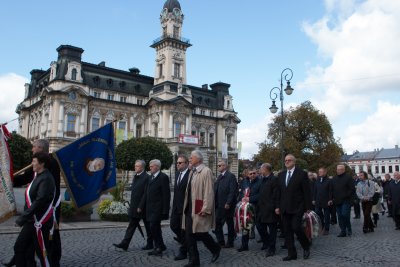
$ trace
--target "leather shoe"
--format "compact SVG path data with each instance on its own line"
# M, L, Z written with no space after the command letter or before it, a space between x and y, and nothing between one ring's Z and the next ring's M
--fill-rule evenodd
M233 248L234 247L233 243L228 243L223 246L221 247L226 248Z
M117 244L113 243L113 246L117 247L115 248L120 248L124 250L125 251L127 251L128 247L129 246L122 243Z
M298 260L297 259L297 255L295 256L287 256L281 259L284 261Z
M174 257L174 261L177 261L187 259L187 255L181 254L183 253L179 253L178 255Z
M188 264L184 265L184 267L198 267L201 265L199 264L189 262Z
M238 249L236 250L239 252L248 251L249 250L248 247L244 247L242 246Z
M145 245L147 246L142 247L142 250L149 250L153 249L153 245L149 244Z
M287 246L285 245L281 245L281 249L287 249Z
M306 249L305 251L304 249L303 255L304 260L305 259L309 259L310 255L310 249Z
M213 253L211 261L211 263L213 263L219 258L221 249L220 247L216 253Z
M11 267L15 265L16 264L15 259L15 254L10 260L9 262L5 263L2 264L7 267Z
M162 253L163 252L166 251L167 248L164 244L161 248Z
M149 256L162 256L162 250L159 248L155 248L153 251L149 252L148 253Z
M275 252L273 251L269 251L266 253L266 257L270 257L275 256Z
M338 237L346 237L346 234L344 233L340 233L340 234L336 236Z
M261 248L261 250L265 250L268 249L268 245L264 244L263 244Z

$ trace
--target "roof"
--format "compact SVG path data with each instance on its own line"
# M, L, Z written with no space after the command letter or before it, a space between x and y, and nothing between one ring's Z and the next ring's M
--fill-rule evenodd
M371 151L367 152L357 152L352 155L348 160L348 161L352 161L369 160L373 160L378 152L376 151Z
M167 8L169 12L172 12L174 8L177 8L181 10L181 8L180 3L176 0L167 0L164 5L163 9Z
M386 149L381 149L376 156L375 159L379 159L396 158L400 158L400 150L398 146L394 147L396 148Z

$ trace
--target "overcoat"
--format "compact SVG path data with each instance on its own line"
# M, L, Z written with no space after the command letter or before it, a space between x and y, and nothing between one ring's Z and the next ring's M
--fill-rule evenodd
M189 202L187 201L192 201L192 209L191 213L193 222L192 227L193 233L204 233L210 230L215 228L214 196L214 180L213 175L211 170L203 164L200 164L190 173L189 178L188 185L186 189L184 203L184 210ZM205 217L198 214L195 214L196 203L202 203L200 211L206 213ZM182 229L185 229L185 211L182 218ZM191 184L191 200L188 199L188 188Z

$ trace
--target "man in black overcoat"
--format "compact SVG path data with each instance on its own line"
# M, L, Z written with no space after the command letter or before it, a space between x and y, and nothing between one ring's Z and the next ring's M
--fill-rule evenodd
M187 246L185 240L185 232L182 228L182 221L183 207L186 189L190 172L189 167L188 169L189 162L188 158L184 155L180 155L177 160L177 169L174 186L174 193L173 198L172 211L170 221L170 229L177 235L174 239L178 241L181 245L179 250L179 254L173 260L182 260L187 258Z
M259 199L258 206L258 219L260 226L261 231L260 233L263 243L262 249L267 249L266 257L274 256L276 251L275 244L276 244L277 228L277 224L279 220L279 216L277 215L275 210L279 207L279 188L278 178L273 175L272 170L272 166L268 163L262 164L260 169L262 178L262 183L260 189Z
M396 230L400 230L400 173L396 171L394 174L394 178L392 182L389 185L388 200L390 203L392 207L392 216L395 222L396 228Z
M324 168L320 168L318 171L318 177L314 185L313 203L315 207L316 212L320 218L323 228L323 235L328 235L330 226L330 215L329 204L332 204L332 181L327 176L327 170Z
M134 168L136 173L133 179L131 187L131 195L130 206L128 211L129 219L129 224L126 230L125 235L122 241L118 244L113 244L115 247L120 248L126 251L128 248L135 231L139 226L140 220L143 220L145 226L147 237L147 245L151 250L153 247L153 239L150 232L149 223L145 220L143 212L138 212L139 206L144 196L145 191L150 178L150 176L146 173L145 168L145 162L142 160L136 160ZM146 250L146 247L142 248Z
M220 160L218 163L218 171L220 174L217 178L214 186L215 196L216 222L215 234L218 242L222 247L226 248L230 248L234 247L233 243L234 243L235 234L234 225L234 215L237 195L238 193L238 184L235 175L228 170L228 163L224 160ZM225 223L227 224L228 232L228 237L226 245L225 243L223 229Z
M162 251L167 250L163 240L161 228L161 220L169 220L170 198L170 192L169 177L165 173L161 172L161 163L159 159L154 159L149 162L151 176L142 202L140 205L140 210L145 210L145 217L150 225L150 229L155 245L154 250L148 253L149 256L162 256Z
M285 235L285 243L288 249L288 256L284 257L282 261L288 261L297 259L297 252L294 243L294 233L295 233L303 249L303 258L308 259L310 255L310 242L304 232L302 225L302 218L305 212L309 212L311 208L311 195L309 181L307 175L307 173L295 165L296 159L293 155L289 154L285 157L285 164L286 170L280 173L278 177L279 181L280 201L280 208L276 210L281 214Z

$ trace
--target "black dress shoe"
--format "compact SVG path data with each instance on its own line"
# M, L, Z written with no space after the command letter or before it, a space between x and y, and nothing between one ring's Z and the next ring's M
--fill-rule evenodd
M287 256L281 259L284 261L288 261L295 260L297 259L297 256Z
M233 248L234 247L233 243L228 243L224 245L223 248Z
M275 256L275 252L273 251L269 251L266 253L266 257L270 257Z
M174 261L177 261L187 259L187 255L180 253L178 255L174 257Z
M247 251L250 249L248 247L244 247L242 246L238 249L236 250L239 252Z
M153 251L149 252L148 253L149 256L162 256L162 250L159 248L155 248Z
M128 245L122 243L116 244L114 242L113 246L117 247L115 248L120 248L124 250L125 251L127 251L128 247Z
M147 244L146 246L142 247L142 250L150 250L154 248L153 245Z
M309 259L310 255L310 249L306 249L305 251L304 249L303 255L304 260L305 259Z
M211 263L213 263L219 258L221 249L220 247L217 252L213 253L211 261Z
M287 249L287 246L285 245L281 245L281 249Z
M187 264L183 266L186 267L199 267L200 265L201 264L191 263L190 262Z
M261 250L265 250L268 249L268 245L264 244L263 244L261 248Z
M338 237L346 237L346 234L344 233L340 233L340 234L336 236Z
M162 252L166 251L167 248L164 244L161 248L161 251L164 251Z

